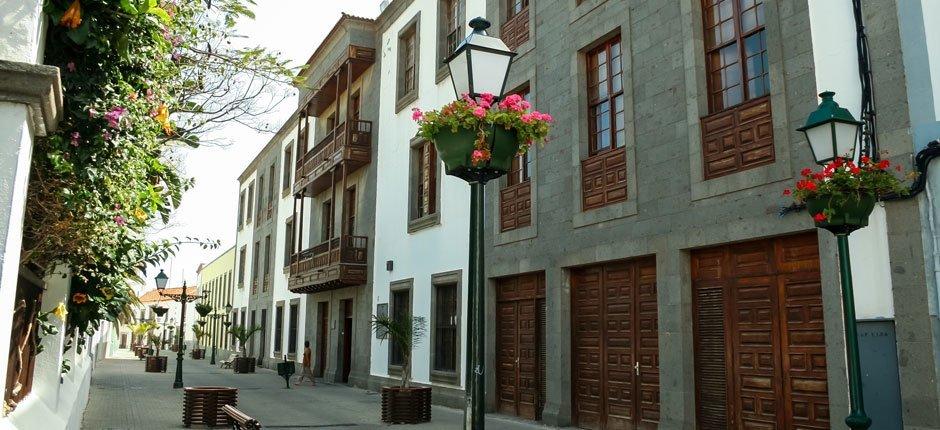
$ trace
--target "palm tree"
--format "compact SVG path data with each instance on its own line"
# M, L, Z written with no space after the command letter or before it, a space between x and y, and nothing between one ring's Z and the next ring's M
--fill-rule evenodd
M227 332L238 340L240 348L242 351L242 357L247 357L247 343L255 333L261 330L261 326L257 325L253 327L249 327L242 325L233 325Z
M374 315L372 323L373 331L379 335L384 335L402 351L403 364L401 376L401 388L408 388L411 382L412 352L415 345L420 343L426 334L426 319L423 317L417 317L410 315L406 315L396 318L389 316L380 316Z
M209 336L208 331L202 327L198 325L193 325L192 330L194 334L196 344L194 349L200 349L201 344L201 340Z

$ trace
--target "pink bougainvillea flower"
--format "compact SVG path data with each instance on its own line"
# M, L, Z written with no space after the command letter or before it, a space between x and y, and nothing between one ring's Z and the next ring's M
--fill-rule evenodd
M473 114L475 117L483 119L486 115L486 110L481 106L479 106L474 109Z
M116 224L120 226L122 226L126 225L126 221L123 216L119 215L116 215L113 219Z
M119 128L121 119L127 114L127 109L123 107L115 107L108 111L104 116L108 123L111 128Z
M422 111L418 108L413 108L412 111L412 120L415 121L419 121L423 119L423 115Z
M826 221L827 217L824 213L818 213L813 216L814 221L819 222L821 222Z
M102 136L103 140L108 141L112 140L113 137L109 130L105 130L102 132Z
M80 133L76 131L71 133L70 137L70 141L71 145L75 146L79 146L80 134Z
M76 70L76 66L74 62L73 61L69 61L66 66L67 70L70 72L75 72Z
M97 116L98 114L98 112L93 108L89 108L88 112L89 116L89 118L93 118Z
M148 88L145 93L145 96L148 101L152 101L154 98L154 94L152 90Z

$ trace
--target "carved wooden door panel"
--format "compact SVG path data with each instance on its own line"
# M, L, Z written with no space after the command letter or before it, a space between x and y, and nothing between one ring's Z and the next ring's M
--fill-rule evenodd
M655 262L652 258L633 261L612 263L579 269L572 273L572 295L573 401L575 421L579 427L594 429L620 429L655 428L659 418L658 308L657 303Z
M695 341L698 421L700 429L750 428L791 429L829 429L825 345L817 244L815 233L701 250L693 253L692 262L694 313L693 324Z
M499 279L497 290L497 384L498 410L503 413L534 420L540 420L544 401L544 277L539 273Z

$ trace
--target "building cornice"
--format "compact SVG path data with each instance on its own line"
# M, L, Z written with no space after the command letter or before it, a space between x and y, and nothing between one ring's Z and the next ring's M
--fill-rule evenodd
M0 101L26 104L30 111L30 123L35 135L40 136L45 136L55 131L63 111L63 94L58 67L4 60L0 60Z

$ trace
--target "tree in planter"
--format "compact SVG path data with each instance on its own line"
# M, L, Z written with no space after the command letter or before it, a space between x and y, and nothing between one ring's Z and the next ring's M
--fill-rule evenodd
M201 344L202 339L204 339L209 336L208 331L199 325L193 325L192 328L196 344L194 349L197 350L201 349Z
M249 327L241 325L233 325L228 331L239 343L239 349L241 350L242 358L247 358L247 343L255 333L261 330L260 326Z
M387 423L400 424L413 424L430 421L431 407L431 387L411 387L412 352L416 344L420 343L426 334L426 318L409 315L405 315L397 318L390 316L373 316L372 326L375 333L381 337L386 337L402 351L403 362L400 386L396 387L382 387L382 420Z

